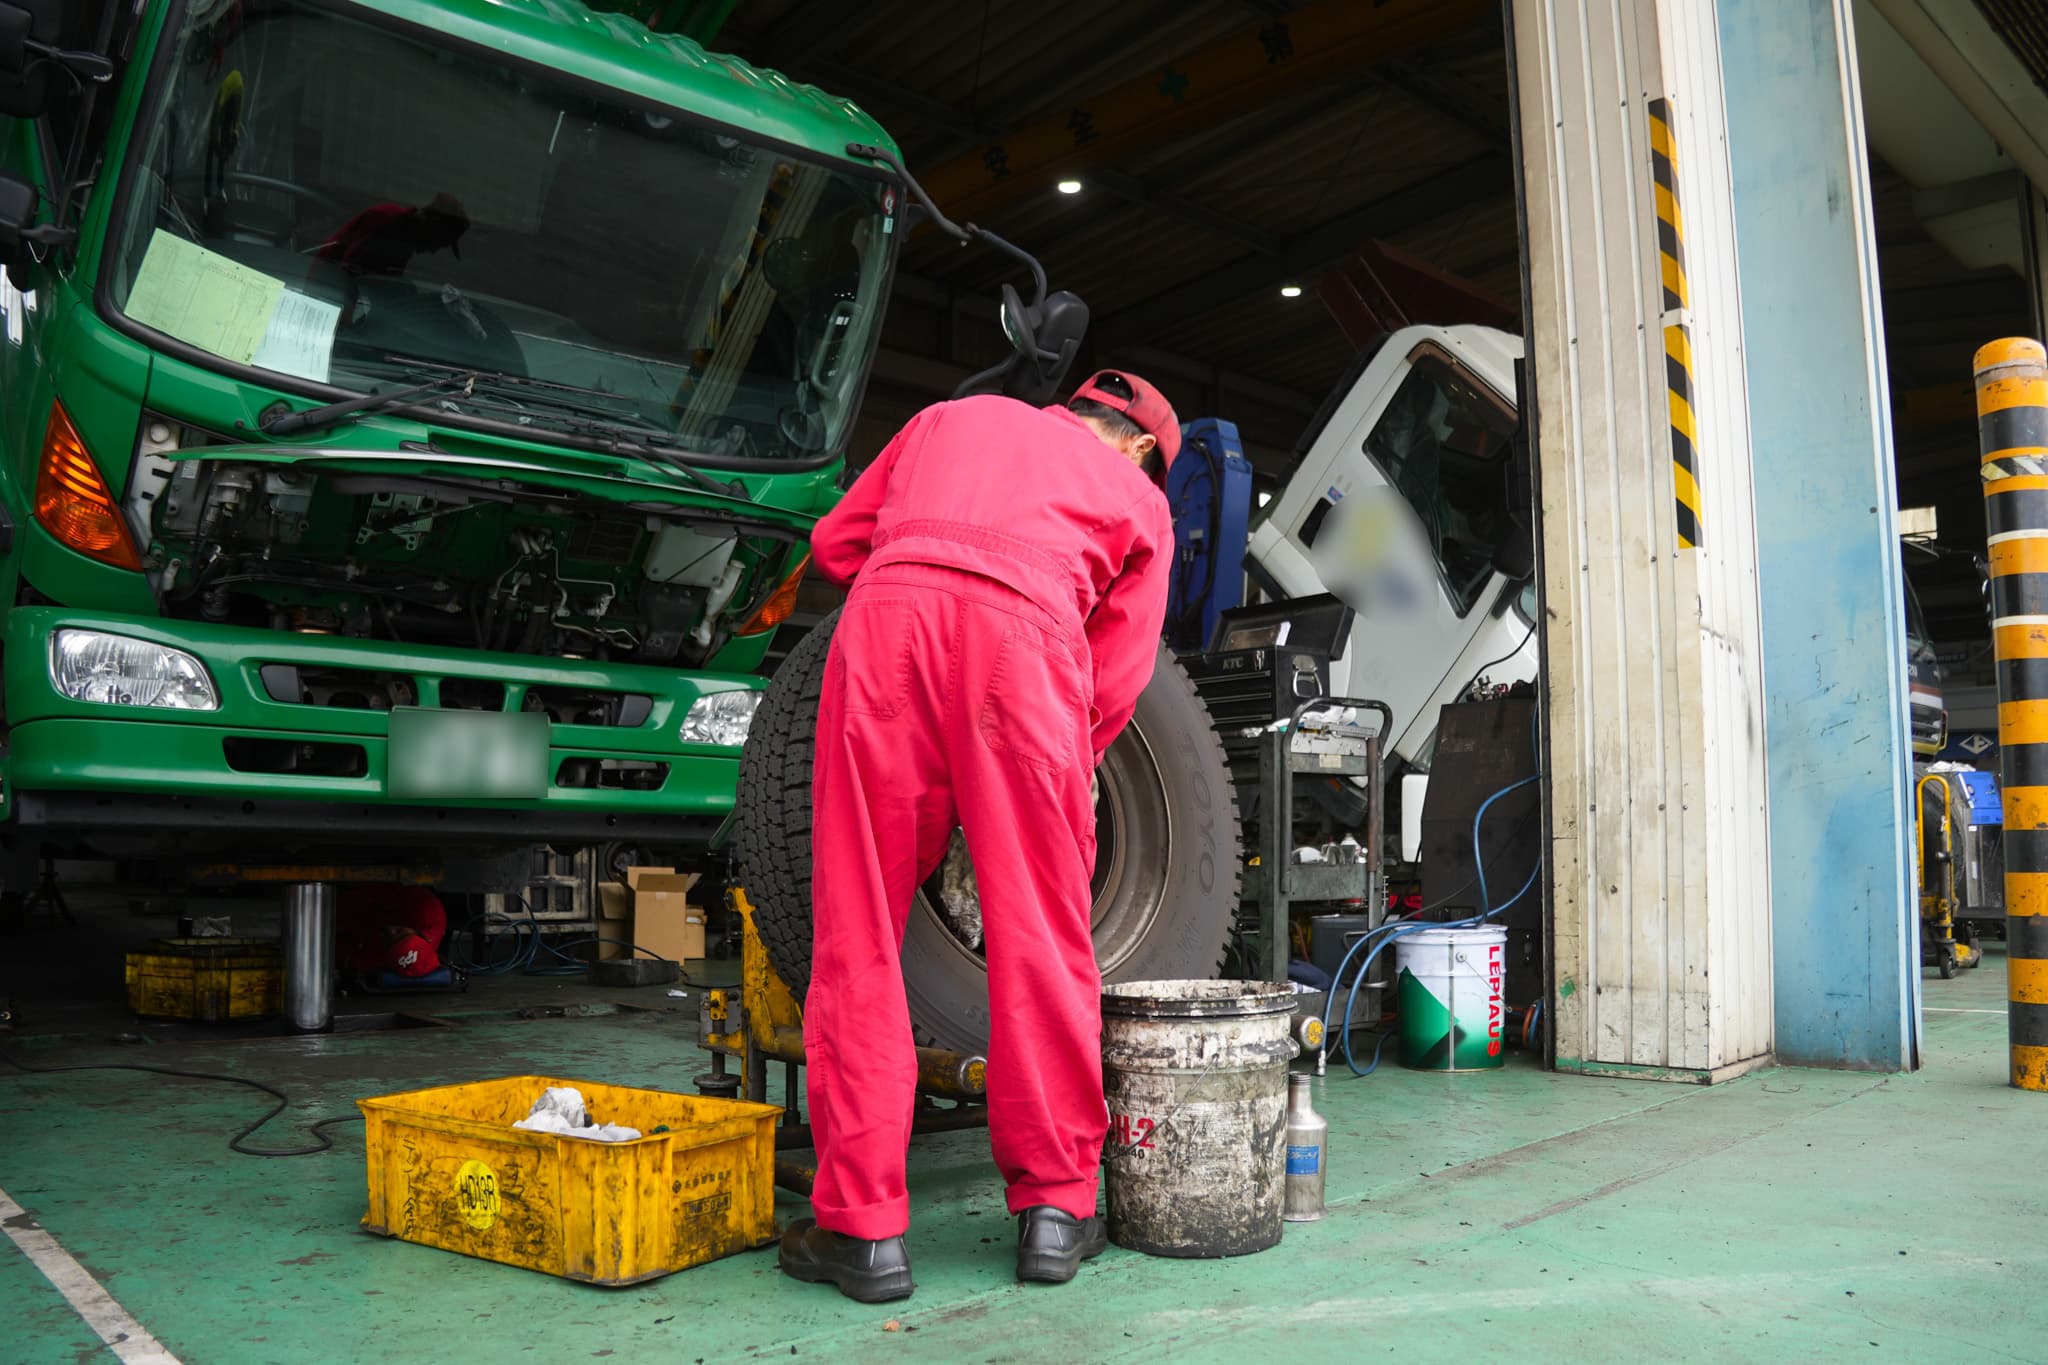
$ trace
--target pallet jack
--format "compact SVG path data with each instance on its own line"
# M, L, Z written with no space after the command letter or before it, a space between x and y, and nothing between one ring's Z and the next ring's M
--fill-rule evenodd
M805 1061L800 1005L770 961L754 920L755 910L742 889L728 892L728 906L738 915L742 928L741 985L706 991L699 1009L700 1045L711 1054L711 1070L694 1079L699 1094L770 1103L769 1071L772 1063L783 1065L783 1113L776 1135L777 1151L800 1150L813 1146L809 1124L804 1121L799 1070ZM918 1076L913 1135L986 1127L986 1058L935 1048L917 1048ZM808 1198L816 1170L779 1157L775 1163L775 1184ZM738 1061L738 1073L728 1070L728 1059Z
M1973 922L1956 917L1961 904L1956 879L1957 852L1954 793L1945 775L1936 773L1921 777L1916 784L1916 828L1919 908L1921 923L1921 966L1937 966L1942 979L1952 979L1959 969L1979 966L1984 958Z

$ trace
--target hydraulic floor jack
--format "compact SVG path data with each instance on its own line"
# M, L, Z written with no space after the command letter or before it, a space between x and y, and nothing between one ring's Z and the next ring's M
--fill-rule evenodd
M1921 922L1921 965L1936 967L1943 979L1953 978L1959 968L1978 967L1984 958L1972 922L1956 918L1962 903L1957 890L1957 862L1958 848L1955 793L1944 774L1928 774L1916 783L1916 841L1918 848L1918 893Z
M711 1070L695 1079L701 1094L769 1103L771 1064L783 1064L783 1115L777 1131L777 1151L802 1150L813 1145L809 1124L804 1120L803 1093L799 1070L805 1060L800 1004L771 964L754 921L754 909L742 890L729 893L729 904L742 922L741 985L705 992L699 1013L700 1043L711 1055ZM918 1048L918 1098L912 1133L944 1132L986 1126L985 1059L934 1048ZM776 1159L775 1183L797 1194L809 1196L815 1171L795 1161ZM738 1061L738 1073L728 1070L728 1058Z

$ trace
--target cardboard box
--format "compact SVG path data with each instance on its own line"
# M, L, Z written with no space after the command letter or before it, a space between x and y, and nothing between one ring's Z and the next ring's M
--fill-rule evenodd
M679 961L704 958L706 949L705 915L702 908L689 902L690 891L699 879L699 874L676 875L672 872L649 872L633 883L633 941L640 948L664 958Z
M630 951L628 945L632 940L632 891L624 882L603 882L598 885L599 903L597 929L598 943L595 955L598 960L610 960L626 957Z
M600 960L620 959L633 954L629 945L636 941L634 919L634 900L640 880L649 876L674 875L673 867L638 866L625 869L625 882L602 882L598 884L599 903L597 937L614 942L600 942L596 956Z
M637 891L641 881L647 876L673 876L676 872L674 867L648 866L636 866L627 868L625 874L627 888Z

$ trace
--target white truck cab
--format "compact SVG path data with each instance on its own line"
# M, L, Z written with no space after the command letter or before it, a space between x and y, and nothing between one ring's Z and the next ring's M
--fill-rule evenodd
M1272 500L1251 536L1246 560L1257 585L1278 598L1334 593L1355 612L1348 646L1330 668L1333 694L1385 701L1394 712L1389 764L1427 770L1440 706L1460 699L1482 675L1494 687L1534 680L1538 670L1534 589L1525 509L1511 479L1512 438L1518 423L1514 366L1522 348L1519 338L1492 328L1416 326L1392 333L1337 402L1284 490Z

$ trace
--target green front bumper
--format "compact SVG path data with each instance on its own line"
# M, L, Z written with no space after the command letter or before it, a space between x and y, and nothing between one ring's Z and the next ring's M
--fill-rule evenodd
M739 750L683 742L680 729L693 701L713 693L764 686L760 677L388 644L51 607L13 609L3 629L6 742L0 812L18 827L45 828L71 842L95 845L94 826L133 833L154 824L173 845L182 826L289 838L294 847L340 842L359 849L415 847L453 841L467 847L611 838L709 844L732 812ZM618 694L633 700L621 724L550 723L549 789L542 798L454 800L425 807L392 801L386 793L389 711L279 699L265 668L320 673L349 670L408 680L416 706L435 707L502 689L501 709L518 712L554 689ZM64 627L87 628L154 642L195 656L205 665L220 699L219 710L202 712L74 701L56 692L49 666L51 636ZM304 756L306 770L276 771Z

